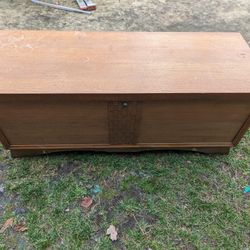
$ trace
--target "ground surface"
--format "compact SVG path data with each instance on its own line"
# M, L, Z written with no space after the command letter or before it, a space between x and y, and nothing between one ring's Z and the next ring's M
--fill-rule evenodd
M248 249L250 244L250 222L249 195L242 192L242 188L249 184L250 170L250 131L241 144L227 156L208 156L191 153L148 153L131 155L127 154L66 154L13 160L7 151L0 149L0 227L8 218L14 218L14 224L24 224L28 231L20 232L13 226L0 235L0 249L177 249ZM109 30L134 31L240 31L250 45L250 1L246 0L199 0L182 0L156 1L142 0L132 1L96 0L99 9L92 17L49 9L31 4L29 0L0 0L0 29L41 29L105 31ZM105 234L111 223L118 228L118 240L112 243ZM92 196L94 201L90 209L84 209L79 205L83 196ZM74 6L73 0L56 0L60 3ZM94 195L93 189L94 185L99 185L102 191Z
M154 1L148 0L95 0L99 10L93 15L89 16L64 12L39 6L33 5L30 0L0 0L0 29L7 29L11 28L22 29L46 29L69 30L100 31L234 31L241 32L250 44L250 1L248 0L184 0L158 0ZM73 7L77 7L75 0L45 0L52 2L61 4Z

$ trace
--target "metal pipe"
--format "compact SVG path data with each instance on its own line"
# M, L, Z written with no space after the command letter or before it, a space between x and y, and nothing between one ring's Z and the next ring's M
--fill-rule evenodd
M39 0L31 0L33 3L45 6L50 7L57 9L63 10L66 11L74 12L84 14L92 14L92 12L88 11L81 10L73 8L60 5L49 3L44 2Z

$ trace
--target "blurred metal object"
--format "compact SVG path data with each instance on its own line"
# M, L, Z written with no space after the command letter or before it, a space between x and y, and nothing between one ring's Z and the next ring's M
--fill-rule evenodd
M96 10L96 4L94 3L90 0L76 0L78 4L80 9L83 10L91 11Z
M96 10L96 4L91 1L93 0L84 0L84 1L88 7L87 11L88 10L91 11Z
M81 10L65 6L49 3L38 0L31 0L33 3L41 5L48 7L49 7L62 10L72 12L84 14L92 14L92 12L91 11Z

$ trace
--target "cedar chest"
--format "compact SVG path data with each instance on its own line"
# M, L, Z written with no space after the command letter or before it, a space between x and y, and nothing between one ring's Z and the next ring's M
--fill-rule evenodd
M72 150L131 151L173 149L190 150L208 153L227 153L231 147L238 143L250 125L250 49L239 33L135 33L101 32L96 33L43 31L0 31L0 140L6 149L10 149L13 156L19 156Z

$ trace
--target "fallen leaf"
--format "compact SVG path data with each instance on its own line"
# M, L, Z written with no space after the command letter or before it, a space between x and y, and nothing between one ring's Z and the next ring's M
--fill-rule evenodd
M23 224L18 224L14 226L14 230L18 232L24 232L28 230L28 228Z
M92 205L93 201L91 197L84 197L82 201L81 202L81 207L86 208L88 208Z
M107 230L106 234L109 235L110 235L110 239L113 241L116 241L117 240L117 236L118 234L116 229L115 226L112 225L111 224Z
M14 219L12 218L10 218L7 220L6 221L2 227L0 231L0 233L2 233L8 228L13 226Z

